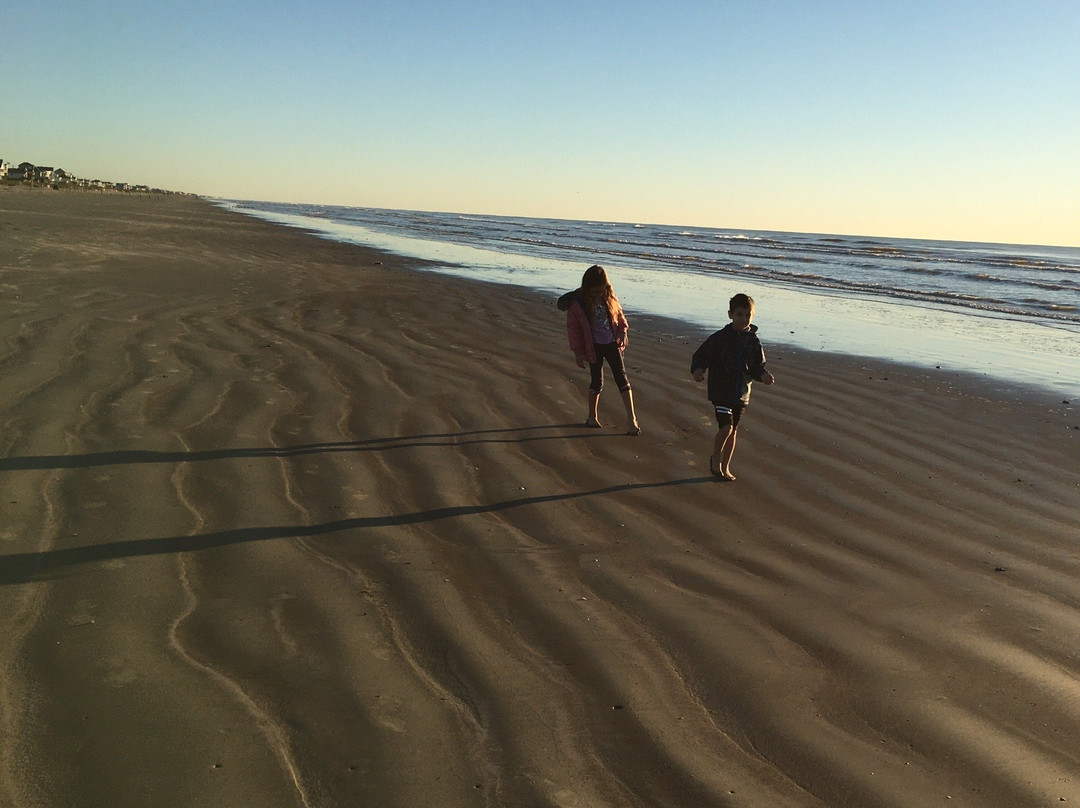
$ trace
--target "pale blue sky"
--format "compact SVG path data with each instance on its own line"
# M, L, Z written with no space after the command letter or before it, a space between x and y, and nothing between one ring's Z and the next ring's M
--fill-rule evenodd
M854 2L795 0L621 2L392 0L387 2L192 0L17 0L0 5L0 158L55 165L79 175L232 198L760 229L1080 245L1080 4L1075 0Z

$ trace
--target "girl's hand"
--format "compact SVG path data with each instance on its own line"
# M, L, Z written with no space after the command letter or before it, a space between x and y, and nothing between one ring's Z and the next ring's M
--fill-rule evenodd
M771 385L775 382L775 378L771 372L767 371L763 374L762 381L765 385Z
M585 358L582 356L577 356L575 357L578 368L585 368L586 366Z

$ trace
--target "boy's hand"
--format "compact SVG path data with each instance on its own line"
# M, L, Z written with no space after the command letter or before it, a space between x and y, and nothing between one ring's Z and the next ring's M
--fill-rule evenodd
M775 378L771 372L765 371L762 377L762 383L766 385L771 385L775 382Z
M585 368L586 366L585 358L582 356L577 356L575 357L578 368Z
M700 369L693 371L693 378L698 382L702 382L704 379L704 371Z

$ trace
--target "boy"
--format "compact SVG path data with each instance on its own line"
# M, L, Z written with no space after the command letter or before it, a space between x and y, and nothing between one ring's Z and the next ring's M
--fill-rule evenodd
M756 334L757 326L751 325L755 308L754 300L741 292L730 299L728 314L732 322L706 339L693 355L690 370L695 380L701 382L708 369L708 396L715 409L718 431L714 441L714 451L710 459L710 472L715 476L729 481L736 479L730 468L737 437L737 428L742 414L749 402L752 381L756 380L770 386L776 380L765 365L764 351Z

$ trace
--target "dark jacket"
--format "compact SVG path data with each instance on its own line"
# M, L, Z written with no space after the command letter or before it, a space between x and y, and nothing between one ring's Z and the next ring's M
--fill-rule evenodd
M764 351L757 336L757 327L751 323L748 331L738 332L730 324L708 337L692 356L691 373L701 370L708 370L708 398L714 405L731 406L737 403L745 404L749 402L752 381L761 381L766 371Z

